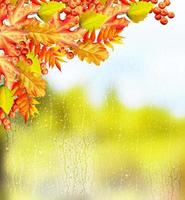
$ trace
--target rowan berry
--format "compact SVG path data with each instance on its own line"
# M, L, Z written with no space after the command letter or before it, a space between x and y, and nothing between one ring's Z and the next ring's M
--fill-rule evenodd
M162 17L160 21L160 22L162 25L166 25L168 23L168 19L164 17Z

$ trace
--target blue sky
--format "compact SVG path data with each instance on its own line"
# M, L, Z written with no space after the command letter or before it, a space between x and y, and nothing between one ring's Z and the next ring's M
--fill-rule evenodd
M106 90L111 87L115 87L121 99L127 106L136 108L145 105L152 105L165 107L178 116L185 116L185 16L184 12L185 4L185 0L172 0L172 6L168 8L176 12L176 18L170 22L167 26L162 26L150 16L148 19L141 23L137 24L132 24L123 32L124 40L124 45L116 45L114 51L110 53L110 58L99 67L80 62L77 58L63 65L62 74L55 70L50 71L48 78L50 86L54 87L54 89L62 91L78 85L84 86L87 90L92 102L99 103L104 99Z

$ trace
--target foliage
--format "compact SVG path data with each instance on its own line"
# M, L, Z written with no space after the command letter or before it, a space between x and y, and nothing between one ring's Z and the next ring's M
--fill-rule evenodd
M147 15L151 10L153 8L153 4L151 3L143 2L142 1L132 4L131 5L127 13L128 17L133 21L137 23L143 20L144 20Z
M151 8L155 5L150 2L130 0L93 0L89 1L85 0L81 1L55 0L50 1L42 0L0 0L0 48L1 52L0 57L0 85L2 85L0 96L0 107L1 121L6 129L10 129L10 118L14 117L16 111L23 116L26 121L37 112L35 105L38 104L37 98L45 96L46 83L42 76L48 74L48 68L56 67L61 71L61 63L67 59L71 59L75 56L78 56L80 60L99 65L109 57L108 47L113 48L113 43L121 43L121 33L128 25L130 21L137 22L143 20L151 12L156 13L156 6L155 11ZM162 20L161 24L166 24L167 17L168 13L165 7L169 5L169 0L165 0L161 8L160 13ZM173 17L171 12L169 18Z

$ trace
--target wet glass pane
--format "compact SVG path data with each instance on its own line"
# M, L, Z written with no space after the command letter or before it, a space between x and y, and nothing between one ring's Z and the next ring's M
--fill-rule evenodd
M149 19L144 23L131 27L124 32L124 45L116 46L110 57L100 68L83 63L76 59L64 64L61 73L54 69L47 76L48 85L46 97L41 99L38 107L40 114L25 125L22 118L17 117L11 131L7 132L0 128L0 200L183 200L185 184L184 178L185 174L185 74L184 56L185 50L185 29L184 12L185 2L178 0L172 5L178 17L167 27L163 27Z

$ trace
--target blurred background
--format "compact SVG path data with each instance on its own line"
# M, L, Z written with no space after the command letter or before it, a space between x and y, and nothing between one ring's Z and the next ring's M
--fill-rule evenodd
M131 24L124 33L124 45L115 47L114 51L110 53L110 57L100 68L80 62L76 59L63 65L62 74L56 70L51 70L47 78L48 83L47 96L40 100L41 104L39 106L40 114L25 126L23 119L17 118L12 131L7 133L0 128L0 200L185 200L185 71L185 21L184 15L185 1L177 0L172 2L171 8L176 14L176 19L171 21L168 26L163 27L151 17L139 24Z

